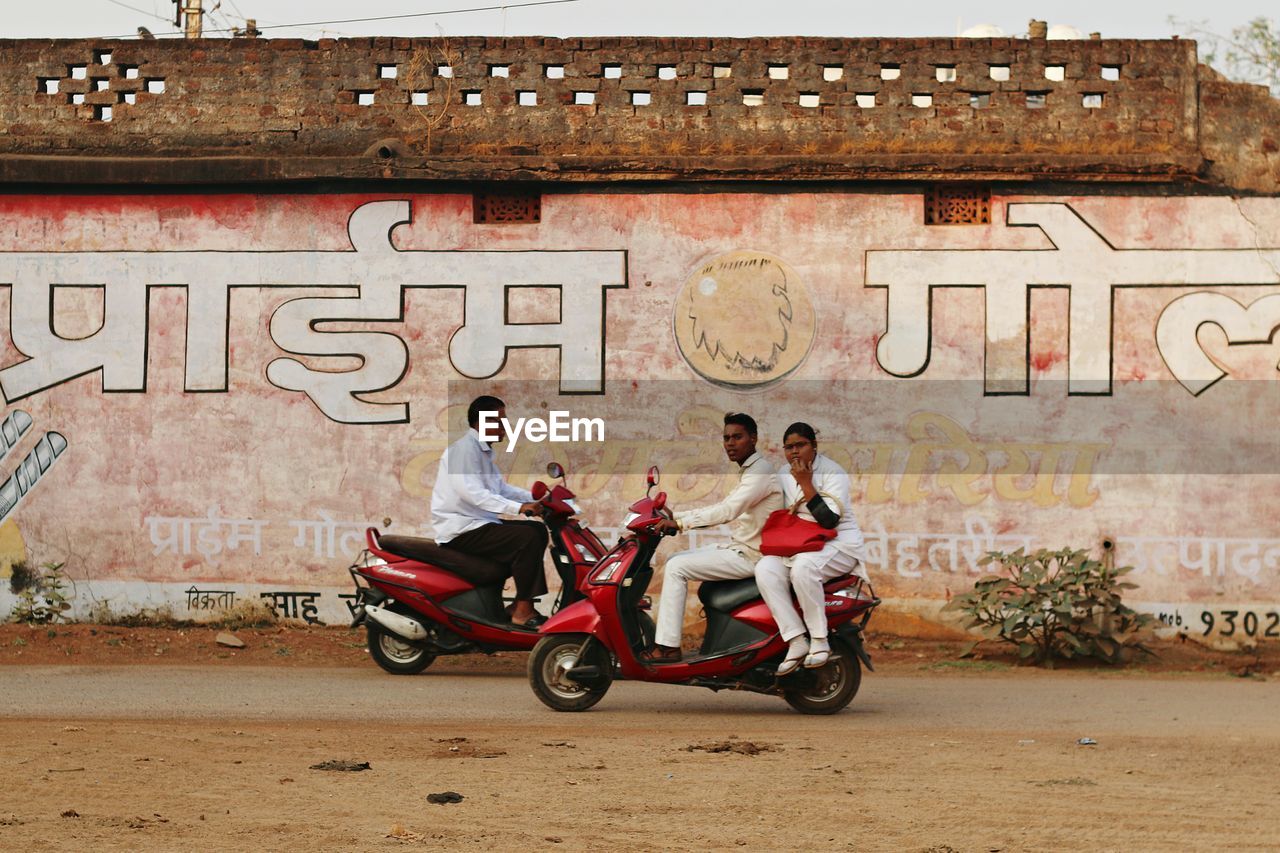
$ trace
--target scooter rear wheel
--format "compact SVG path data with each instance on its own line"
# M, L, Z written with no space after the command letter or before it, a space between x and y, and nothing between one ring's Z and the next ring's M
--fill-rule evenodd
M799 673L794 678L801 679L804 686L786 690L783 695L788 704L800 713L814 715L834 714L847 706L858 692L862 676L860 661L848 646L837 640L832 643L831 655L827 664L820 668Z
M598 703L612 684L611 662L608 655L598 643L593 644L594 651L588 653L588 660L579 660L579 652L589 636L584 634L553 634L545 637L535 646L528 663L529 681L536 696L546 705L556 711L573 712L586 710ZM600 673L589 686L569 678L566 672L575 666L597 665Z
M387 672L398 675L412 675L426 670L434 661L437 656L389 632L370 619L367 623L369 653L374 661Z

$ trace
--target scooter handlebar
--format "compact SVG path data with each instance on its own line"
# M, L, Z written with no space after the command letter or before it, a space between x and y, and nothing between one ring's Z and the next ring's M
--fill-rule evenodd
M576 511L573 506L556 501L564 506L564 511L552 505L553 497L548 493L536 501L540 507L536 510L526 510L522 514L527 517L539 517L545 520L550 517L557 515L575 515Z

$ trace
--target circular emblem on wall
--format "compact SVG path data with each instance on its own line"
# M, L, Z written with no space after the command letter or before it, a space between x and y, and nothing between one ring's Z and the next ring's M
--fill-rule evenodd
M700 264L684 283L676 299L673 319L675 339L682 356L698 374L716 384L744 389L764 386L783 378L801 364L812 346L815 328L814 309L806 289L796 272L779 258L760 252L740 250L720 255Z

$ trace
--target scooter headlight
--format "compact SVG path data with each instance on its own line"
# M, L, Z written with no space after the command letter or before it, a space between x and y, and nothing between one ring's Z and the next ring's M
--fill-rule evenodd
M639 513L631 512L630 511L624 519L621 525L622 528L628 528L631 523L640 517Z

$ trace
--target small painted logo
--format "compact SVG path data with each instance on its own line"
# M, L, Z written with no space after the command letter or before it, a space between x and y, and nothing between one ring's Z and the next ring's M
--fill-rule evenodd
M416 575L410 572L385 565L374 567L374 570L381 574L404 578L414 580L416 579Z

